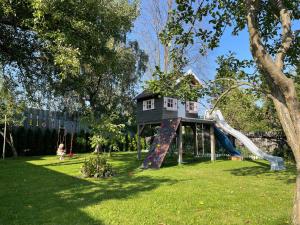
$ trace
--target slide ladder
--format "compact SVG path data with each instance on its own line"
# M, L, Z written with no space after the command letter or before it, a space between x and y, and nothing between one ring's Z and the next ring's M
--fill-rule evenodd
M149 152L142 165L144 169L150 168L154 168L156 169L160 168L163 161L175 136L176 136L176 131L180 123L181 118L178 118L174 119L166 119L162 121L159 133L154 139L150 147L150 148Z
M252 153L260 158L264 159L270 162L271 166L271 170L284 170L285 168L283 159L280 157L270 155L266 153L257 147L250 139L240 132L231 127L225 120L220 110L216 110L209 116L211 117L212 116L216 121L216 123L217 127L221 128L224 132L228 133L233 136L246 146L246 148Z

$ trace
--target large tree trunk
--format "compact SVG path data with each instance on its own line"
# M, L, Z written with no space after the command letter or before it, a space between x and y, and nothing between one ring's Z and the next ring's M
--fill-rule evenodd
M293 216L293 222L295 225L299 225L300 217L299 219L300 211L300 172L299 165L297 165L297 169L296 186L295 195L294 199Z
M281 124L287 138L288 143L292 150L295 158L297 170L296 185L293 212L293 223L296 225L300 225L300 136L298 131L300 130L300 120L294 119L292 118L298 116L294 116L300 113L293 105L293 101L297 96L290 96L290 98L282 99L282 97L272 98ZM283 103L287 101L291 101L287 103ZM290 109L288 105L292 105Z
M300 170L299 166L300 167L299 163L297 163L297 172L296 183L296 187L294 199L293 214L293 222L295 225L299 225L300 223L300 216L299 218L300 212Z
M247 8L247 24L250 37L250 43L252 54L258 65L265 77L270 90L270 96L275 106L276 111L285 134L287 138L287 141L293 152L296 161L297 171L295 198L294 204L293 219L294 224L300 225L300 105L299 100L297 97L294 81L286 76L283 71L284 67L284 60L286 53L292 44L293 36L291 29L291 24L290 13L281 0L277 0L276 2L280 15L280 19L282 26L282 42L279 48L275 59L272 58L262 43L257 22L257 14L259 7L260 1L256 0L246 0Z

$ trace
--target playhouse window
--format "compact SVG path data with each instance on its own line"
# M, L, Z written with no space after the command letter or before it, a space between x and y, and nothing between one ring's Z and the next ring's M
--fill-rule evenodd
M143 111L148 110L154 109L154 99L151 99L143 101Z
M197 102L192 102L188 101L190 102L186 102L186 108L189 113L197 113L198 111L198 106Z
M166 97L164 97L164 107L168 110L177 111L177 99Z
M195 106L192 102L192 105L190 102L189 107L189 111L195 111Z

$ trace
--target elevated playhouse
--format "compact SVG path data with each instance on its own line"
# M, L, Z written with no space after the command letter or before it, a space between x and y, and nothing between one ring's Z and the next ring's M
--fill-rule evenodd
M261 158L269 161L271 165L271 170L283 170L284 166L282 158L269 155L257 148L254 143L243 134L229 126L225 121L220 111L208 113L203 117L198 117L199 106L197 101L187 101L183 102L175 98L158 95L145 90L136 97L137 103L137 111L138 151L138 158L141 159L141 149L140 138L147 127L154 127L159 126L158 133L152 142L148 153L142 164L143 168L153 168L157 169L161 167L165 157L169 150L172 143L175 141L178 149L178 164L183 163L183 127L189 127L193 130L194 152L195 157L204 153L204 142L210 141L210 157L213 162L216 158L216 141L234 158L241 158L241 153L237 150L227 134L241 141L249 151ZM201 83L195 74L190 71L185 76L192 76L191 88L195 83ZM200 150L198 142L200 136L201 143Z

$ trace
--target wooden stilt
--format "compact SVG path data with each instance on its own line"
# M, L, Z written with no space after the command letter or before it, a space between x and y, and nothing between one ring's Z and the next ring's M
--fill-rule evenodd
M179 131L178 138L178 163L179 165L182 164L183 160L183 156L182 153L183 155L182 140L182 123L180 123L179 126L178 133Z
M138 123L137 128L137 139L138 137L137 144L137 159L140 160L141 160L141 145L140 134L141 136L140 131L140 126Z
M204 130L204 126L202 122L201 126L202 124L201 129L201 137L202 141L201 139L202 149L202 154L204 157L205 151L205 141Z
M210 127L210 135L211 151L211 161L215 161L216 160L215 149L215 141L214 128L212 124Z
M199 155L198 142L198 134L197 127L197 123L195 123L194 130L194 146L195 144L194 149L194 155L197 156Z

